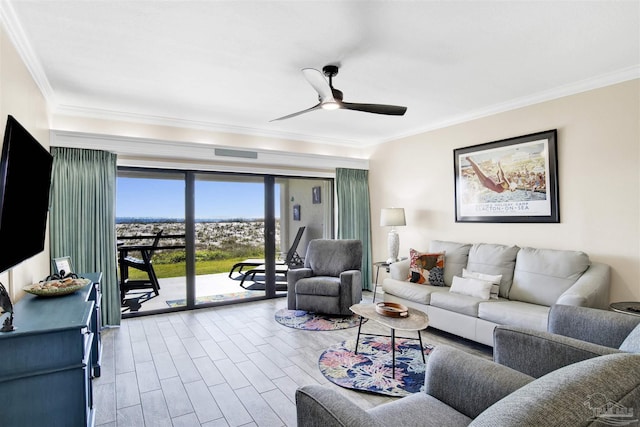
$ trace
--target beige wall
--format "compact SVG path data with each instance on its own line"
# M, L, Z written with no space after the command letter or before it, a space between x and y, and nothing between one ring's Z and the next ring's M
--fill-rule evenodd
M435 239L468 242L502 243L536 247L578 250L588 253L592 260L608 263L612 268L611 301L640 300L640 80L635 80L507 112L376 146L370 158L370 175L373 252L374 260L386 259L386 228L379 227L380 209L384 207L405 207L407 226L398 228L401 254L407 256L410 248L427 249L429 241ZM484 224L455 222L453 149L547 130L558 129L558 170L561 222L557 224Z
M0 32L0 124L3 135L7 115L13 115L44 147L49 148L49 127L47 105L40 91L14 48L3 27ZM23 294L22 287L41 280L50 273L50 260L48 238L44 252L20 264L7 272L0 275L0 280L9 290L15 303ZM3 251L11 249L11 242L0 242ZM28 195L25 195L25 203L28 203Z

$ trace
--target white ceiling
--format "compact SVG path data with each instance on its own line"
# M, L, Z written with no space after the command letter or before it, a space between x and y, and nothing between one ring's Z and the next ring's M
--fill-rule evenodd
M198 1L171 1L1 0L4 25L55 113L110 118L358 146L366 146L529 104L640 77L640 1ZM305 67L320 69L327 64L341 65L333 85L344 92L344 101L403 105L409 108L404 116L385 116L345 110L331 111L318 110L276 123L269 120L316 105L318 96L299 71Z

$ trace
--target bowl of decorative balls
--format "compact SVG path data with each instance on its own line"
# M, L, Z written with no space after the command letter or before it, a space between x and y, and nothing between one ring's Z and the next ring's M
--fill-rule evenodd
M44 297L52 297L66 295L73 293L90 283L90 279L80 278L76 278L66 277L68 278L61 279L45 280L38 283L22 287L25 292Z

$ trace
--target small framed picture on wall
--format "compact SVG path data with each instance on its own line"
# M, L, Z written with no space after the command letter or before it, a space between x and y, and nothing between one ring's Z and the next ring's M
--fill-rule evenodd
M296 221L300 221L301 219L300 205L299 204L295 204L294 206L293 204L293 220Z
M319 186L317 186L312 188L312 203L315 204L320 204L321 202L321 187Z

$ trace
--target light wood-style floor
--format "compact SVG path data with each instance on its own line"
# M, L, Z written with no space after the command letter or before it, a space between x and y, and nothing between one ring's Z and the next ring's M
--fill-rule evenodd
M334 331L306 331L289 328L278 324L273 317L276 310L287 307L285 297L270 300L209 308L190 311L125 319L120 327L103 330L102 376L93 380L96 426L140 427L249 426L296 426L295 389L304 384L321 384L335 389L365 409L390 401L394 398L347 390L328 382L319 371L317 364L320 354L331 345L355 337L357 328ZM436 345L442 343L452 345L486 358L491 358L491 348L427 328L423 333L423 342ZM363 325L363 332L389 333L373 321ZM364 301L371 298L369 292Z

